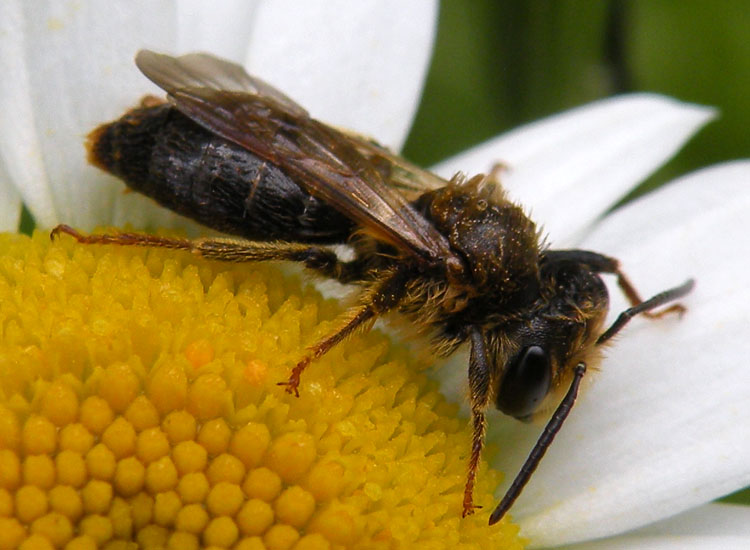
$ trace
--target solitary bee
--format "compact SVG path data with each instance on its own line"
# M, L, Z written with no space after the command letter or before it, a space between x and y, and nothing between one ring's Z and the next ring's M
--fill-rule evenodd
M240 236L243 240L214 238L190 240L129 233L84 235L62 224L51 234L67 233L82 243L163 247L186 250L204 258L233 262L280 260L297 262L326 277L364 288L356 305L342 315L331 331L308 349L282 385L297 396L303 370L341 341L387 312L399 311L432 336L435 352L445 357L467 342L471 347L468 370L473 436L463 500L463 516L474 513L473 490L485 433L485 410L490 404L521 421L529 419L548 397L560 402L509 490L489 518L490 525L499 521L521 492L573 406L584 372L600 359L600 347L640 312L653 317L685 308L675 303L655 314L650 312L689 293L693 280L643 301L613 258L584 250L551 250L543 246L538 227L506 196L495 175L455 176L448 181L416 167L367 138L332 128L310 117L307 111L270 85L246 73L242 67L204 53L173 57L143 50L135 57L138 68L167 93L167 102L148 100L116 121L96 128L88 137L89 160L162 205L219 231ZM609 296L600 274L613 274L631 305L605 330ZM332 245L346 244L353 252L353 259L341 259Z

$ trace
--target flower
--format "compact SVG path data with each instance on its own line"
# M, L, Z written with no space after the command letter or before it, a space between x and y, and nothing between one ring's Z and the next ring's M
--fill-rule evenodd
M324 549L333 548L482 548L485 543L519 549L516 525L487 526L487 512L465 521L460 519L469 435L465 424L418 370L406 368L403 350L388 349L383 337L374 333L355 338L328 354L308 373L299 400L278 387L306 343L325 332L339 309L334 301L323 302L312 289L281 277L276 267L196 261L190 254L119 247L86 247L66 238L51 243L46 231L37 231L33 238L8 233L0 236L0 319L4 328L0 357L0 546L12 548L41 536L57 547L81 548L135 541L142 547L207 547ZM476 496L490 509L496 476L484 470Z
M519 130L435 168L441 173L485 171L497 159L511 167L503 181L509 190L546 227L551 245L587 247L617 257L645 295L695 276L698 289L684 301L690 310L683 319L635 320L618 339L525 492L511 513L534 546L552 546L632 531L605 542L610 547L664 547L667 535L692 536L685 544L712 541L722 548L747 543L747 511L745 507L703 506L673 520L631 531L747 485L750 479L747 427L750 381L744 362L747 352L743 251L749 248L742 221L749 201L750 166L744 162L730 163L693 174L606 216L608 209L636 183L665 160L711 115L709 110L645 94L608 100ZM37 5L7 1L0 10L3 39L0 68L18 78L0 83L0 128L14 128L13 140L0 139L0 220L14 230L21 198L42 227L62 221L87 229L98 223L173 226L174 219L135 195L120 197L121 186L82 164L79 137L99 122L115 118L147 90L129 58L140 46L163 50L207 49L241 61L309 108L317 118L371 135L398 148L415 105L428 52L435 11L432 3L399 9L427 10L407 17L376 2L359 3L350 13L339 6L295 5L293 17L270 2L210 9L197 2L108 4L106 10L96 3L58 4L39 14ZM492 465L514 472L536 436L534 429L493 417L488 438L497 448ZM444 392L460 403L466 362L458 362L441 369ZM200 362L211 351L200 344L186 356ZM613 313L625 307L616 289L612 289ZM46 471L42 460L29 468L39 477ZM101 486L93 486L91 502L101 502ZM50 388L38 383L40 402ZM144 258L144 253L126 252L123 257ZM3 338L14 325L3 323ZM217 534L233 528L219 525ZM17 263L6 261L6 271Z

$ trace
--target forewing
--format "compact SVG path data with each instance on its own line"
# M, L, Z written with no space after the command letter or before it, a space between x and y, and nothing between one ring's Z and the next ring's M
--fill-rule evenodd
M357 143L346 135L309 117L306 111L269 85L247 75L242 67L206 54L196 54L175 58L143 50L137 57L138 65L150 79L169 93L169 99L182 113L214 133L249 150L279 167L312 194L320 198L380 238L432 263L441 263L455 258L447 239L410 205L405 197L385 183L381 174L358 149Z
M427 191L434 190L448 185L448 181L433 173L410 162L381 145L370 138L345 130L341 130L352 142L358 152L377 168L388 185L394 187L404 194L408 200L414 200Z
M280 91L259 78L250 75L239 65L206 53L193 53L177 57L161 54L148 50L142 50L137 53L135 60L136 64L146 77L170 94L180 89L193 88L206 88L217 90L243 92L264 97L276 103L287 112L296 116L309 116L306 110Z

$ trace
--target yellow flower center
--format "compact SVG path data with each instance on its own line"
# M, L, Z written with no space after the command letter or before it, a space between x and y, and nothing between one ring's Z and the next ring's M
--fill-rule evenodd
M267 265L230 265L197 260L182 252L79 245L65 237L51 244L47 234L0 236L0 548L126 549L140 548L331 549L441 549L520 548L515 525L486 526L497 474L481 470L474 500L486 508L470 518L460 519L470 434L466 420L456 418L457 407L446 403L402 349L391 347L380 334L357 335L311 365L303 375L299 399L286 395L278 385L311 343L324 334L341 307Z

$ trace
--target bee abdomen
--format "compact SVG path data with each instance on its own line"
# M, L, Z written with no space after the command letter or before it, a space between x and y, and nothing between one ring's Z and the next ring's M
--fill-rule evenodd
M88 136L87 146L91 163L123 180L132 189L150 197L163 206L216 230L254 240L281 240L317 243L345 242L353 230L352 222L328 205L309 194L278 168L245 149L218 136L196 124L168 104L134 109L117 121L100 126Z

